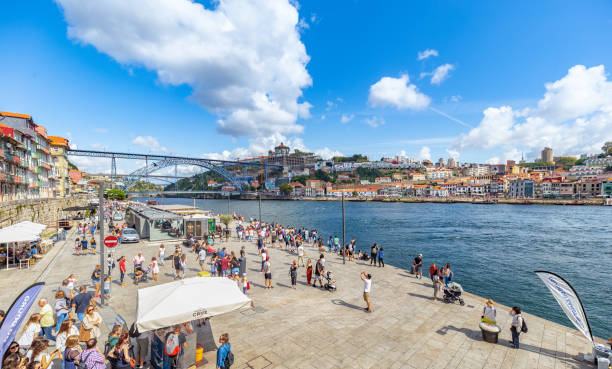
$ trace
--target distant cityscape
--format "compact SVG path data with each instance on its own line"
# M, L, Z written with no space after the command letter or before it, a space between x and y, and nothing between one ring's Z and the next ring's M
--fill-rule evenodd
M553 148L543 147L540 157L528 162L524 160L490 164L461 162L453 158L441 158L435 162L428 160L415 160L402 156L373 160L359 153L349 157L336 157L326 160L312 153L295 150L281 143L266 155L249 158L238 158L237 161L283 165L283 170L269 173L243 173L236 171L247 190L255 190L286 197L302 198L347 197L376 198L426 197L441 198L465 197L478 198L514 198L567 199L612 197L612 141L603 145L601 154L555 157ZM61 197L90 190L87 181L93 177L71 164L68 159L69 142L66 138L48 135L44 126L35 123L30 115L5 112L0 112L0 201ZM197 189L229 192L239 190L218 176L210 175ZM140 180L132 191L163 190L165 186ZM183 179L165 188L190 189L189 183L201 182L197 174L191 179Z

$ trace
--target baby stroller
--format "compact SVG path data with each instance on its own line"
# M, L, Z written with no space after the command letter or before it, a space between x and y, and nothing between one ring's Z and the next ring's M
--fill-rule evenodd
M454 303L458 300L461 306L465 305L464 301L461 297L463 290L460 284L455 282L451 282L446 286L444 288L444 297L443 301L446 303Z
M148 277L147 276L151 269L149 266L145 267L141 267L143 266L139 264L136 264L134 270L134 283L137 284L141 281L146 281Z
M336 282L331 271L328 271L326 275L325 274L326 282L324 288L329 291L334 292L336 291Z

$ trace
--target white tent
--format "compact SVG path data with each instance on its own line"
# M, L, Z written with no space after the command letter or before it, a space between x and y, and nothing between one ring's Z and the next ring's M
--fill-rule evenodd
M136 322L137 327L140 332L164 328L190 321L222 314L236 310L250 305L252 300L242 293L235 281L220 277L194 277L141 289L138 290L138 304Z
M39 239L41 234L44 229L46 229L46 225L35 223L29 221L25 221L10 226L2 229L0 229L0 243L28 242L35 241Z

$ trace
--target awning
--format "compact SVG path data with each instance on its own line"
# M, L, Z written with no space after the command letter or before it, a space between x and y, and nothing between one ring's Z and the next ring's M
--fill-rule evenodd
M235 281L220 277L194 277L150 287L138 290L138 304L136 322L137 327L140 332L164 328L190 321L214 316L233 311L250 305L252 300L242 293Z
M2 229L0 229L0 243L27 242L35 241L40 239L40 236L43 230L47 228L47 226L43 224L36 223L28 221L24 221L10 226Z
M98 207L94 206L74 206L72 207L64 208L63 211L81 211L90 210L94 210Z

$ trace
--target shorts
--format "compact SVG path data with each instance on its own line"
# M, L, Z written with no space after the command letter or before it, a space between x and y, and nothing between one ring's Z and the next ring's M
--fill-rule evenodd
M81 249L83 250L87 250L88 247L85 245L84 247L82 244Z
M232 274L234 275L238 275L239 273L239 268L233 268L232 270Z
M265 275L265 279L268 280L270 280L272 277L271 273L266 273Z
M229 270L223 270L222 273L223 271L223 275L229 275Z
M416 274L422 274L422 265L418 265L420 266L416 266L415 271Z
M135 344L133 348L134 350L134 354L140 356L141 358L145 358L148 355L150 343L148 338L136 338L136 346Z
M94 244L92 244L91 247L91 249L96 249L96 245Z
M206 264L206 260L200 260L198 261L200 266L204 266Z
M370 301L370 295L369 297L370 293L368 292L364 292L363 295L364 301L369 303Z
M315 275L314 280L317 281L322 281L322 276L320 275Z
M110 290L108 289L104 289L104 294L108 295L109 293L110 295Z
M100 279L98 279L92 278L92 282L95 286L95 284L100 284Z

